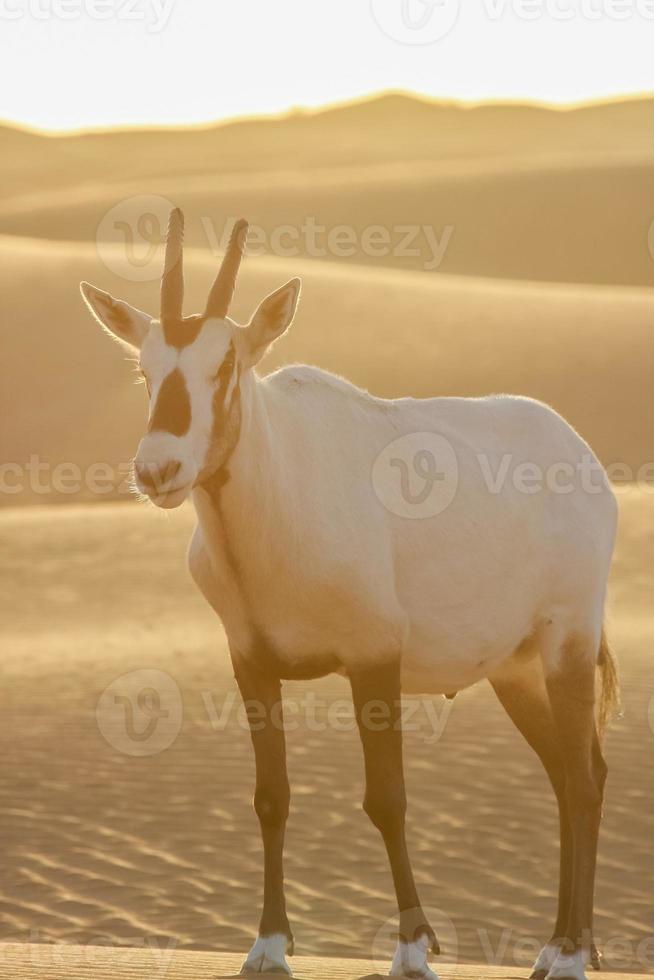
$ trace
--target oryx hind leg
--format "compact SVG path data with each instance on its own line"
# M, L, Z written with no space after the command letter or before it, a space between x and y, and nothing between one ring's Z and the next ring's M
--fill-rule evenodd
M572 883L572 836L566 803L565 770L557 729L554 722L541 661L535 648L528 655L518 654L505 663L498 674L490 679L498 698L516 727L539 758L547 774L558 804L560 842L558 909L555 925L548 941L536 959L531 976L533 980L544 980L559 954L559 939L564 934L568 921Z
M558 639L546 638L543 647L543 663L546 685L552 716L557 733L565 775L565 792L572 844L571 890L567 921L561 935L561 949L548 974L549 980L583 980L585 966L589 964L598 970L599 958L592 939L594 890L597 849L607 767L603 757L595 720L595 685L601 634L601 624L567 631L566 635Z
M585 964L599 970L599 956L592 940L592 915L596 853L606 770L595 725L595 677L600 635L590 628L583 632L569 632L564 639L545 632L539 639L542 655L513 656L490 681L510 717L540 758L552 785L559 807L560 837L560 875L557 919L550 939L537 958L532 975L536 980L583 980Z

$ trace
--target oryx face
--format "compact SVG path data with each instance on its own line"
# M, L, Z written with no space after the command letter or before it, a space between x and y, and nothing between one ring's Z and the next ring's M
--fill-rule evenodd
M224 463L237 441L240 427L240 364L236 356L234 332L237 328L227 320L197 317L185 319L176 334L160 323L153 323L144 339L140 354L140 369L149 391L150 407L147 431L141 440L135 458L134 472L136 486L162 507L175 507L185 499L193 487L216 472Z
M211 480L227 463L239 440L242 414L242 385L245 374L292 321L301 283L295 278L265 299L248 325L242 328L226 317L247 233L247 223L237 222L203 315L182 316L183 281L182 266L182 214L174 210L169 224L162 289L161 318L156 320L84 282L81 292L95 317L128 348L139 352L139 368L147 387L150 402L147 429L138 446L134 462L135 486L158 506L167 509L179 506L195 487Z

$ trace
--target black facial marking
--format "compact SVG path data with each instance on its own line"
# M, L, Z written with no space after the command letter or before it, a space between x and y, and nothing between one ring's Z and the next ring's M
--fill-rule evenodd
M212 403L213 416L211 442L204 469L198 482L201 486L211 481L215 488L225 484L229 478L227 464L239 440L241 423L240 384L240 365L236 360L236 354L233 343L231 343L215 378L216 386ZM236 377L228 403L226 397L235 370Z
M205 321L205 317L198 315L193 315L187 317L176 319L164 318L162 324L165 340L168 345L177 348L178 350L190 345L195 341Z
M212 443L220 445L224 455L225 448L230 456L240 435L240 365L236 366L235 347L231 344L218 372L217 379L218 383L213 400L213 412ZM229 403L226 402L227 391L235 368L237 373Z
M216 379L219 385L219 389L222 393L223 397L234 369L235 361L235 348L231 341L230 345L224 358L216 375Z
M159 391L154 411L148 427L148 432L165 431L177 436L183 436L188 432L191 422L191 408L190 399L183 374L179 369L175 369L165 377Z

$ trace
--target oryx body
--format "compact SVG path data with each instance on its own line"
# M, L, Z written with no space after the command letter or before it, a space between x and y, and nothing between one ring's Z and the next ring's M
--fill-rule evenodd
M350 678L366 763L366 810L382 833L389 854L400 911L400 941L391 972L430 975L426 953L437 943L420 907L404 840L404 792L398 719L400 692L452 694L486 677L545 766L558 799L561 816L562 869L557 924L535 967L539 977L580 979L594 950L590 938L595 853L605 771L593 714L596 667L603 676L602 708L607 710L615 694L615 672L602 629L607 579L615 534L616 506L601 466L578 434L549 407L525 398L381 400L317 368L289 367L262 379L252 370L269 345L291 324L300 286L295 279L263 301L248 327L239 327L226 317L245 232L238 225L203 317L181 317L181 214L172 213L160 323L86 285L82 292L95 315L125 343L138 348L151 396L150 423L136 457L136 484L162 507L176 506L191 495L199 518L188 556L193 578L224 624L239 687L246 703L254 702L268 723L251 727L258 772L255 800L265 845L265 890L260 935L245 965L250 969L287 968L284 955L291 938L283 894L282 847L289 797L283 732L271 721L284 678L309 678L337 671ZM365 711L372 701L387 706L388 725L368 726Z
M243 413L241 436L229 463L229 478L220 489L220 519L212 496L202 487L193 491L199 522L190 553L192 567L226 626L230 640L243 650L265 641L287 676L312 674L312 665L330 659L345 671L401 653L403 691L451 694L489 676L525 642L592 630L599 646L606 580L613 542L616 506L599 480L591 491L549 488L521 482L521 464L533 464L545 475L561 463L577 465L591 450L557 414L542 404L519 397L381 401L324 372L309 367L289 367L261 381L253 374L241 385ZM446 476L457 488L443 512L413 519L393 513L391 496L380 483L399 479L390 467L375 480L374 465L387 446L419 433L436 433L452 447L458 472ZM491 478L499 482L507 453L512 459L503 484L494 488Z

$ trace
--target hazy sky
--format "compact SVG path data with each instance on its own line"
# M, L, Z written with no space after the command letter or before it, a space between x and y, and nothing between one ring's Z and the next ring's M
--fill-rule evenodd
M389 88L407 89L439 97L469 99L532 99L561 102L654 90L654 0L0 0L0 118L50 129L123 124L198 122L239 115L275 112L294 106L314 106Z

